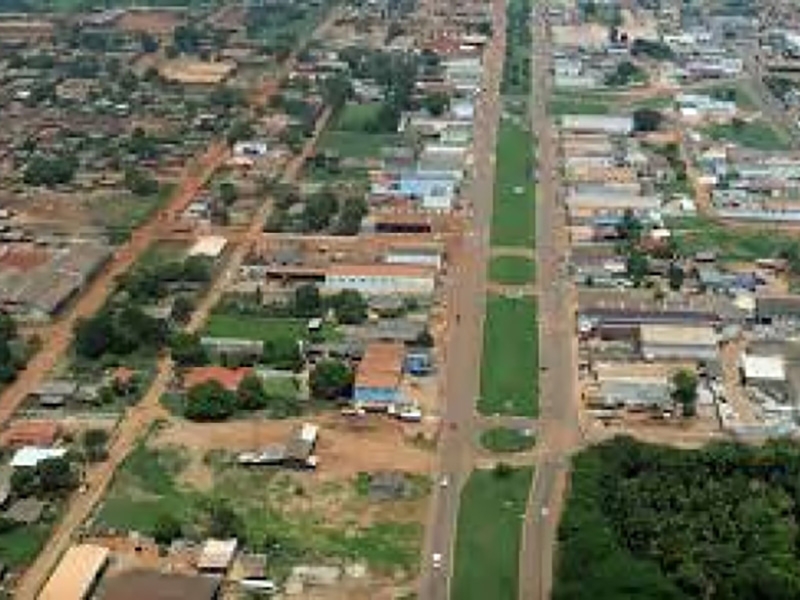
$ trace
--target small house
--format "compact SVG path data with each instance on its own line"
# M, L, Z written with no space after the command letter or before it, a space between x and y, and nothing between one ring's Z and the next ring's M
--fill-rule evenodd
M238 546L238 540L234 538L225 540L213 539L206 540L201 550L198 558L197 567L201 572L210 573L217 573L221 574L227 572L235 557Z

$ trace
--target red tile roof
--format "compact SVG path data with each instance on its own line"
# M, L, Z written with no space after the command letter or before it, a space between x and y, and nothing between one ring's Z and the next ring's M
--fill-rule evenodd
M188 389L200 384L212 381L218 382L221 386L230 391L236 391L243 378L252 373L252 368L247 367L233 368L229 368L214 365L210 366L191 368L185 373L183 378L184 388Z
M58 423L54 421L44 420L18 420L11 423L8 428L4 431L0 437L0 445L6 447L35 446L48 447L54 444L60 433L60 427Z

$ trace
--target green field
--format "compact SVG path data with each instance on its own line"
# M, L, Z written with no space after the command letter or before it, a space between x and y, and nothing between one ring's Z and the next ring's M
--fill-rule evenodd
M229 337L242 339L267 341L281 338L300 339L307 337L307 324L305 320L284 318L269 318L245 315L218 313L214 313L209 320L204 335L212 337Z
M532 448L535 443L535 439L532 433L526 432L516 429L505 427L497 427L484 431L481 435L480 441L483 447L493 452L506 453L520 452Z
M349 524L326 515L320 508L327 502L342 502L349 513L363 514L369 511L372 500L358 497L355 487L349 481L335 482L316 488L314 508L296 502L297 497L306 493L298 479L274 469L246 469L234 466L222 450L208 455L202 460L212 472L212 488L203 492L180 478L189 461L188 449L171 447L156 450L141 443L128 457L117 472L109 492L94 521L95 529L135 530L147 535L152 534L166 514L180 520L184 536L193 540L203 539L208 533L210 505L223 503L234 511L240 534L252 548L264 551L266 539L270 541L267 568L272 576L286 575L286 566L304 561L361 560L377 573L394 574L398 570L410 575L416 572L423 530L420 524L403 515L414 514L410 503L425 502L424 498L384 501L380 509L391 511L393 516L380 516L366 524L353 519Z
M574 94L558 94L553 96L548 105L548 112L555 116L567 114L582 114L599 115L608 114L611 109L609 101L603 98L590 96L582 93Z
M497 283L505 285L522 285L532 283L535 277L535 262L531 259L519 256L499 256L491 259L489 267L489 274L491 281Z
M525 507L532 478L532 470L528 468L519 468L503 474L494 471L474 470L462 491L458 519L451 598L459 600L516 600L518 593L518 575L520 544Z
M717 124L704 128L703 132L715 140L733 142L743 147L759 150L787 150L789 146L783 136L776 131L771 125L763 121L741 122L736 121L730 124Z
M535 416L538 412L538 332L536 302L533 298L524 296L516 298L492 294L487 297L487 310L484 327L483 352L481 371L481 396L478 401L478 409L481 414L507 414L525 416Z
M532 246L535 238L535 190L531 175L533 168L533 139L530 133L526 131L519 120L504 119L500 125L497 144L494 201L491 231L491 242L493 246Z
M350 158L363 159L379 157L381 149L385 147L395 147L402 145L403 137L397 134L385 134L331 130L327 130L322 134L319 144L321 150L337 153L341 158Z
M761 258L774 258L797 242L795 238L780 232L766 228L760 229L729 228L702 217L674 219L668 223L673 233L673 238L679 253L683 256L690 256L698 252L712 251L716 253L719 260L724 262L751 261Z
M376 120L377 116L381 109L383 103L377 102L363 104L349 103L343 107L338 116L334 129L338 131L360 132L364 132L368 125Z
M30 526L20 525L0 535L0 560L10 568L19 568L28 565L35 559L47 541L52 527L46 523L40 523Z

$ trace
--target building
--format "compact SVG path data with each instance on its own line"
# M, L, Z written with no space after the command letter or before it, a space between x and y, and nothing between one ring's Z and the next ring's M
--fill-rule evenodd
M794 295L760 295L756 297L756 317L759 322L767 323L778 321L795 321L800 319L800 296Z
M55 443L59 436L60 432L60 427L57 422L48 420L24 420L20 419L12 422L6 430L0 436L0 446L14 448L26 446L50 447Z
M221 255L227 244L227 239L223 236L202 236L189 250L188 255L193 257L195 256L206 257L216 259Z
M712 327L704 325L686 325L648 324L640 326L640 340L642 356L647 360L668 359L713 360L717 355L717 335Z
M68 451L64 448L54 448L31 446L24 446L15 452L10 462L10 466L15 469L20 468L34 468L41 462L48 460L59 458L63 458Z
M234 559L238 546L238 540L234 538L225 540L213 539L209 539L205 541L198 557L197 566L200 572L224 574L228 570Z
M254 340L237 338L221 337L201 337L201 344L212 358L224 364L232 364L230 361L239 361L233 364L249 364L258 361L263 355L264 345L261 340Z
M400 400L400 393L399 389L403 370L405 353L403 345L398 343L375 342L367 346L363 357L357 368L353 393L353 399L355 403L381 407L396 403Z
M84 600L90 597L100 577L108 562L110 551L106 548L101 546L88 544L81 544L70 547L65 554L38 596L38 600Z
M355 290L367 296L385 294L431 295L435 288L435 277L436 269L426 265L411 265L391 263L376 263L374 264L332 264L326 269L323 289L327 292L336 292L348 289Z
M594 409L615 410L621 409L633 411L650 410L664 411L669 409L673 406L672 391L669 383L665 377L641 377L639 378L616 378L600 380L596 385L588 387L585 393L585 399L589 407Z
M183 386L187 390L204 383L215 381L228 391L235 392L242 380L254 371L250 368L228 368L220 366L213 365L209 366L189 368L183 376Z
M436 246L423 246L401 246L390 248L385 257L385 261L390 264L397 264L416 265L431 266L439 269L442 265L442 252L440 247Z
M100 600L218 600L220 588L220 579L215 577L186 575L174 573L163 573L145 570L131 570L121 572L105 581L99 594Z
M310 423L303 423L302 425L294 429L285 447L285 453L282 462L285 466L301 468L315 468L318 462L317 458L314 454L314 450L317 442L319 429L317 425Z
M782 383L787 380L785 360L783 356L760 356L743 353L740 359L740 373L743 380L748 385L769 383Z
M562 130L573 133L602 133L612 135L616 135L629 136L633 131L633 118L629 116L601 115L588 115L573 114L561 116L561 126Z

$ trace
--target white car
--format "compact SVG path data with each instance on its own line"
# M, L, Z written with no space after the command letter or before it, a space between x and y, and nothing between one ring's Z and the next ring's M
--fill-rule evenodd
M449 477L446 475L441 477L439 484L440 484L440 487L444 488L448 487L449 483Z
M432 565L434 569L438 569L441 568L442 562L442 557L441 553L433 553L432 558Z

